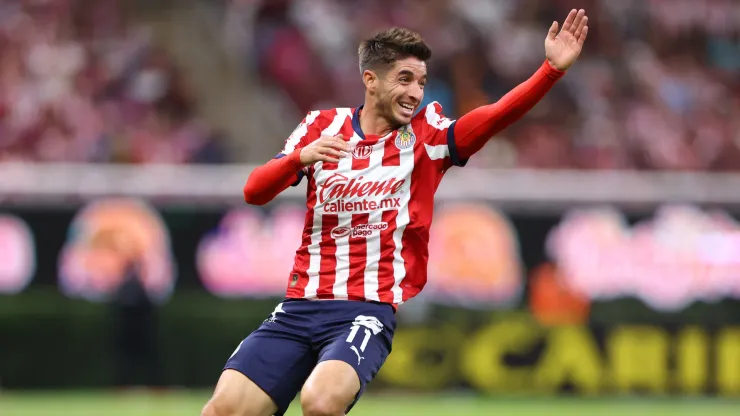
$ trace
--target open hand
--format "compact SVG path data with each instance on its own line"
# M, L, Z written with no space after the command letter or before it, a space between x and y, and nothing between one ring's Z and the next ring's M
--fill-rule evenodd
M343 139L343 134L335 136L323 136L300 150L300 161L304 166L308 166L320 161L327 162L338 163L340 158L346 157L350 145Z
M567 70L576 60L580 54L588 32L588 18L583 9L577 11L573 8L568 15L559 33L558 32L558 22L554 21L549 31L545 41L545 49L546 57L552 66L560 70Z

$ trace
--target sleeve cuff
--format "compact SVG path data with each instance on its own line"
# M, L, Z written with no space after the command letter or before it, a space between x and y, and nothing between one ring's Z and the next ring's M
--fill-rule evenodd
M566 71L562 71L556 68L550 64L549 60L546 59L543 63L541 67L542 70L544 71L545 75L552 79L556 80L560 78L564 75Z
M454 132L457 119L449 125L447 132L447 142L451 160L453 166L463 167L468 163L468 158L461 159L456 145Z

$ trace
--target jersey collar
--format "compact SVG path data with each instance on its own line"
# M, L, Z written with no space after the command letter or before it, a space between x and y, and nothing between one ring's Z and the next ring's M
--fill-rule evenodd
M361 105L355 109L352 119L352 125L354 132L362 139L360 140L365 140L366 138L364 133L361 128L360 121L360 113L364 105Z

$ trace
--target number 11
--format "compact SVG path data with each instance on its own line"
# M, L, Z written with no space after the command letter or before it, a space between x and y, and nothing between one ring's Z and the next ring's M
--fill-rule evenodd
M361 352L364 352L365 348L366 348L369 341L371 335L372 335L371 331L367 328L365 328L365 336L362 343L360 347ZM348 343L352 343L356 335L360 328L360 325L353 325L349 335L346 341Z

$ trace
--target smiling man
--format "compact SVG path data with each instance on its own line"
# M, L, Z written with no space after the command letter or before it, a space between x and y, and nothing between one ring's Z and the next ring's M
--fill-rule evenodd
M430 50L418 33L396 27L360 43L359 64L365 89L365 104L357 108L341 108L310 112L286 141L284 149L275 159L254 170L243 189L246 203L264 204L307 175L307 213L303 236L292 271L288 274L286 298L264 324L244 340L228 360L214 393L202 415L282 415L300 390L303 415L342 415L349 411L390 354L397 307L417 295L426 284L429 234L432 219L434 194L446 171L454 166L464 166L469 157L481 149L492 136L523 116L541 99L579 55L588 32L586 12L572 10L560 30L554 21L545 39L545 60L536 74L495 103L475 109L454 122L443 115L441 105L433 102L414 115L424 96Z

